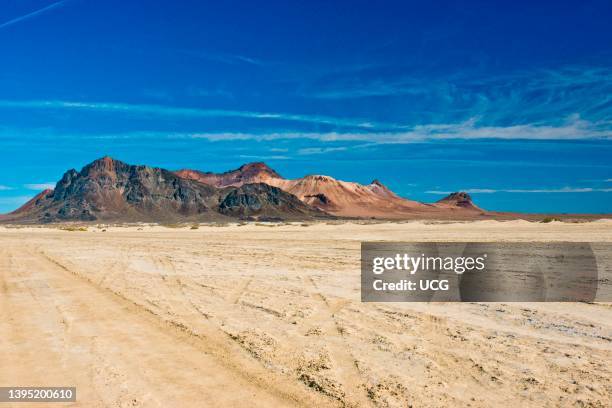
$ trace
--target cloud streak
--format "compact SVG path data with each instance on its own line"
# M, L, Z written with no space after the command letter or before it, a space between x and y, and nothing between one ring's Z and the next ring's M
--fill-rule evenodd
M437 140L459 139L552 140L612 140L612 130L610 121L587 121L576 115L572 115L557 124L532 123L506 126L489 126L481 124L481 118L475 117L456 123L439 123L409 126L393 123L372 122L362 119L287 113L190 108L161 105L67 101L22 101L0 100L0 109L24 109L57 111L72 110L156 118L170 117L178 119L185 118L240 118L286 122L293 124L328 125L339 129L334 131L318 132L292 130L290 125L287 131L254 133L246 132L160 132L154 131L99 135L98 138L158 137L205 139L212 141L240 140L312 139L322 141L360 141L378 144L398 144ZM310 153L325 153L312 151Z
M298 150L298 155L310 155L323 154L348 150L350 148L347 146L341 146L337 147L316 147L302 148Z
M82 110L97 112L108 112L124 114L201 118L228 117L257 119L278 120L293 122L298 122L367 129L379 128L394 129L404 128L400 125L384 123L380 124L358 119L342 118L320 115L311 115L284 113L210 109L190 108L161 105L132 104L105 102L54 101L18 101L0 100L0 108L37 109Z
M46 182L48 183L38 183L26 184L25 183L24 188L31 190L40 191L38 190L54 189L55 187L55 183L51 182Z
M612 192L612 188L588 188L566 187L561 188L552 188L530 189L499 189L479 188L463 189L457 190L472 194L483 194L506 193L581 193L604 192ZM444 195L452 194L452 191L429 190L424 192L429 194Z
M567 140L612 140L612 131L586 121L576 120L560 126L525 125L508 127L478 127L473 122L442 125L430 125L418 126L408 131L382 132L377 131L357 132L343 132L339 131L323 132L293 131L253 133L249 132L178 132L153 130L128 132L98 133L81 132L77 133L55 131L47 129L25 129L0 128L0 137L5 138L19 134L22 139L26 137L37 139L43 138L52 139L127 140L150 139L200 139L212 142L241 141L314 140L324 143L331 142L363 142L359 145L349 147L349 149L381 145L423 143L430 141L459 140L540 140L544 141ZM345 147L320 147L304 148L297 153L302 155L331 153L337 151L345 150Z
M12 190L12 188L4 185L0 185L0 191L5 191Z
M385 98L385 103L411 107L405 111L403 119L413 123L458 122L479 116L481 123L489 125L515 125L528 123L557 124L560 118L576 115L591 121L608 121L612 114L612 69L608 66L568 65L553 68L536 68L503 73L469 69L445 73L413 72L409 69L390 73L384 69L356 72L319 78L309 85L304 85L297 95L302 97L337 101L350 100L355 106L364 108ZM379 98L375 102L367 98Z
M475 120L453 124L438 124L414 126L411 130L390 132L274 132L257 134L237 132L205 133L175 133L171 137L201 138L213 141L236 140L256 140L261 141L283 139L311 139L324 142L343 141L359 141L377 144L400 144L420 142L431 140L440 140L461 139L465 140L480 139L492 139L513 140L517 139L534 140L584 140L597 139L608 140L612 139L612 130L598 124L573 118L558 126L538 125L533 124L512 126L478 126ZM324 153L324 151L311 151L305 153Z
M61 0L63 1L58 1L47 6L24 15L17 17L13 19L0 24L0 29L2 29L21 22L32 18L56 8L63 6L68 0Z
M290 160L291 158L287 156L279 155L239 155L238 157L245 159L252 160Z

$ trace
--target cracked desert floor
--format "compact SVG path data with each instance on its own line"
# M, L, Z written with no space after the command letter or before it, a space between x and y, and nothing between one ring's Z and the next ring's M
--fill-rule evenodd
M608 407L612 405L612 305L603 303L360 303L360 242L368 240L411 241L563 241L612 242L612 221L575 224L483 221L466 223L370 223L201 226L197 229L156 226L126 227L88 227L86 231L69 231L56 227L0 228L0 386L77 386L77 407L326 406L439 407L443 406L512 407L574 406ZM610 263L609 253L597 262Z

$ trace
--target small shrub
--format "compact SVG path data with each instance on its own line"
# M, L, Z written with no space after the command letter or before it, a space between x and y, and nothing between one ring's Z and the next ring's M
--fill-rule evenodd
M61 228L62 230L67 231L72 231L70 232L79 231L83 232L87 231L87 228L85 227L74 227L70 226L72 227L65 227Z

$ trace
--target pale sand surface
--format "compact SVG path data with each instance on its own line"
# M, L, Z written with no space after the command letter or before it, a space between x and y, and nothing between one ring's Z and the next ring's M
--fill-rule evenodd
M546 406L608 407L612 405L612 305L564 303L360 303L359 247L362 240L417 241L573 241L612 242L612 221L601 221L579 224L481 221L469 223L411 223L284 225L202 226L196 230L155 226L90 228L85 232L33 227L0 229L0 386L77 386L78 407L301 406L483 406L541 407Z

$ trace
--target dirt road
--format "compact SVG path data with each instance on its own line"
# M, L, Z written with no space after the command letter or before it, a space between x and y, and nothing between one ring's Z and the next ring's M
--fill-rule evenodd
M246 401L252 406L293 406L316 402L316 398L281 379L270 378L270 374L241 356L244 350L232 350L228 336L218 330L206 328L206 322L190 328L162 319L117 293L104 289L46 255L41 248L20 240L10 241L3 240L0 255L0 360L2 364L0 383L6 386L76 386L79 405L88 407L133 406L243 406Z

